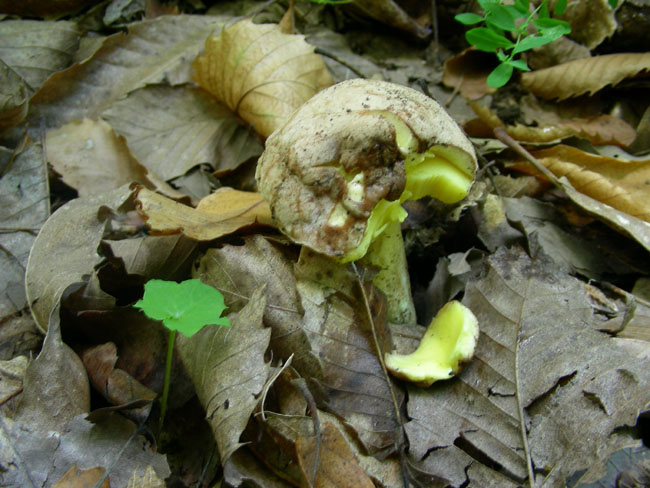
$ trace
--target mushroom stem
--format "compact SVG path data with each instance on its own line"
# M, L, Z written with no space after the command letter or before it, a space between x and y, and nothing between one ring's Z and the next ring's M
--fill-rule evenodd
M413 325L417 323L415 310L411 292L410 281L400 221L388 223L385 229L370 245L366 254L361 260L362 264L377 268L378 272L373 279L373 284L385 294L387 299L387 317L389 321L398 324Z

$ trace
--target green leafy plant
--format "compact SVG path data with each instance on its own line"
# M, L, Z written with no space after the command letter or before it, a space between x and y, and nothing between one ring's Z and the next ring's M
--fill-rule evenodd
M554 41L571 32L571 27L567 22L550 17L547 0L543 0L536 8L531 11L529 0L515 0L513 5L504 5L502 0L477 0L484 12L483 16L472 13L465 13L454 16L456 20L465 25L474 25L484 22L486 26L472 28L466 32L466 39L472 45L482 51L495 53L500 61L499 65L488 76L487 81L490 86L501 87L509 81L515 69L531 71L524 59L515 59L518 54ZM566 6L566 0L559 0L554 3L553 10L556 15L562 14Z
M150 318L160 320L169 331L168 345L159 425L161 431L166 412L173 351L177 331L190 338L205 325L213 325L230 326L228 318L220 316L226 308L222 294L214 288L201 282L198 278L177 283L172 281L151 280L146 283L143 298L133 306L140 309Z

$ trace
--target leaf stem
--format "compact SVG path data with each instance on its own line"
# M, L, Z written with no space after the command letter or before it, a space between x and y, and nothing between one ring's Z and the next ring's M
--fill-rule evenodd
M161 400L161 408L158 427L160 433L162 430L163 424L167 409L167 404L172 362L175 341L177 330L169 330L168 345L165 368L163 390Z

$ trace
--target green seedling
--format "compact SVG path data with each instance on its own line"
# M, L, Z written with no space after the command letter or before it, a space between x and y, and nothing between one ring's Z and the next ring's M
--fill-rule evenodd
M512 5L505 5L503 0L477 0L484 12L483 16L472 13L465 13L454 16L456 20L465 25L475 25L483 22L485 27L475 27L466 32L466 40L478 50L495 53L500 63L488 76L487 82L490 86L498 88L506 84L512 76L514 70L531 71L525 60L515 58L521 53L554 41L571 32L571 27L567 22L550 17L547 0L543 0L536 8L531 11L529 0L515 0ZM555 15L560 15L566 7L566 0L557 0L552 7Z
M146 283L143 298L133 306L142 310L146 316L152 319L162 321L163 325L169 330L168 344L159 425L161 431L167 408L172 359L176 333L180 332L189 338L206 325L213 325L230 326L228 318L220 316L226 308L222 294L214 288L201 282L197 278L178 283L173 281L151 280Z

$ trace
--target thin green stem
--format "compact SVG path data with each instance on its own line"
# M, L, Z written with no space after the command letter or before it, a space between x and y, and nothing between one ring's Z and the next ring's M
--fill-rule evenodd
M167 351L165 369L163 390L161 400L161 408L158 429L161 433L166 413L170 379L173 354L176 335L176 330L169 330L168 347Z

